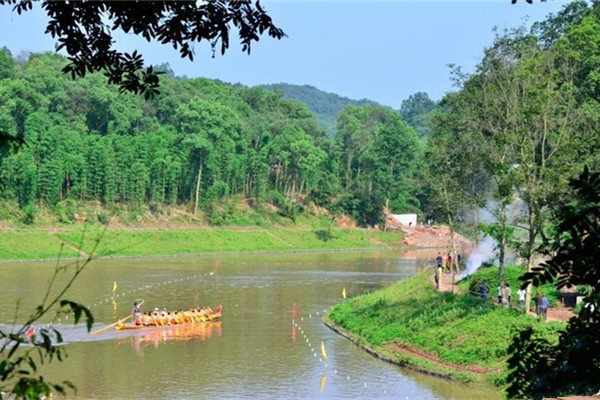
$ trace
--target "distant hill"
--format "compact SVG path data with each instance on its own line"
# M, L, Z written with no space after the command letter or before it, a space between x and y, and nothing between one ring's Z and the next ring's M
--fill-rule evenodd
M259 85L259 87L272 92L280 92L285 98L292 99L305 103L316 115L318 120L326 127L329 132L334 132L336 123L337 116L342 109L350 104L359 106L367 104L376 105L380 105L373 101L365 99L359 100L354 100L331 93L323 91L309 85L297 85L282 83L277 84Z

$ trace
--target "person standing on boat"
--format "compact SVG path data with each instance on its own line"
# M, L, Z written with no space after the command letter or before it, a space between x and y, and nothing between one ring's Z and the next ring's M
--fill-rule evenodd
M141 325L141 316L142 314L139 306L137 302L134 302L134 306L132 310L133 320L135 325Z

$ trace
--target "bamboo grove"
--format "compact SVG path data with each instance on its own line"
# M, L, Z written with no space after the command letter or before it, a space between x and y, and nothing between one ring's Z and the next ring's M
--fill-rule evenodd
M416 169L409 167L418 159L418 141L413 131L396 112L382 107L354 108L343 112L351 121L341 123L341 137L328 135L305 105L266 91L204 79L178 79L172 76L163 76L160 94L149 100L129 93L119 93L100 73L72 81L60 71L66 62L63 57L49 53L31 55L26 61L15 60L3 50L0 57L0 130L26 142L16 154L3 153L0 177L2 199L16 203L31 214L41 205L51 208L69 201L97 201L106 206L159 209L164 206L184 205L195 215L202 212L210 218L212 206L231 198L242 199L255 206L270 202L292 214L299 207L310 202L325 206L344 197L350 205L368 193L397 198L406 190L391 182L398 176L409 178ZM390 146L390 138L404 149L397 151ZM352 210L361 219L360 206ZM356 140L353 148L343 146Z
M477 220L475 211L487 204L501 226L496 232L502 248L510 244L509 224L526 226L528 232L520 251L528 260L539 237L547 238L553 208L569 199L567 182L585 167L598 170L600 107L600 12L598 2L575 1L567 4L562 11L531 27L499 32L473 73L465 74L458 67L453 70L457 89L436 103L420 92L404 101L399 111L376 105L348 105L337 114L334 132L323 127L306 104L284 98L281 94L201 78L184 80L169 73L162 76L160 93L151 99L120 92L98 73L74 81L60 72L67 60L49 53L15 59L5 51L0 51L0 132L26 142L16 153L1 150L0 199L18 205L28 222L33 220L38 207L59 208L66 202L98 202L107 207L155 210L173 206L185 208L191 215L206 217L210 223L228 223L222 204L245 202L258 211L271 204L291 219L312 204L325 208L333 215L348 214L364 226L382 222L385 209L396 213L413 212L451 224ZM508 205L516 198L523 202L524 221L508 221Z

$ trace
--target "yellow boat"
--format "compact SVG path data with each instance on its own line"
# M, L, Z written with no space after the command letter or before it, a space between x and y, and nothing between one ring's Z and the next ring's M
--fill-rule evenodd
M150 330L164 328L182 326L186 326L198 324L203 324L218 321L222 317L222 313L218 312L213 313L208 315L203 316L203 320L199 321L185 322L176 324L160 325L140 325L120 323L115 325L115 329L118 331L125 330Z

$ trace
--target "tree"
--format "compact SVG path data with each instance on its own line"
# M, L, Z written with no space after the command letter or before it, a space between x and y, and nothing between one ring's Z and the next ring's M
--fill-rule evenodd
M429 147L425 157L426 170L424 174L425 184L429 191L428 206L430 210L436 213L447 223L450 230L453 252L457 254L454 234L461 215L465 210L470 210L479 208L484 200L486 191L486 185L489 178L484 167L486 161L481 150L481 134L468 128L463 123L460 113L447 113L436 117L433 123L433 131L428 141ZM448 103L453 103L457 100L455 95L450 95L444 101ZM455 267L458 272L458 262L457 257L453 257Z
M334 147L338 170L338 178L343 186L350 194L350 198L346 199L347 212L353 212L360 222L372 225L382 222L384 208L392 205L399 208L407 206L407 199L412 197L412 188L409 181L414 177L420 152L417 138L412 128L394 111L384 107L366 105L358 107L349 104L339 115Z
M485 151L486 169L494 182L492 195L497 205L494 211L499 223L500 273L501 280L503 273L503 255L508 233L507 207L516 195L524 202L526 212L520 228L525 232L518 249L530 269L535 265L535 251L538 239L547 240L547 229L551 224L550 219L551 205L565 195L568 179L585 164L593 165L597 160L598 139L596 133L600 114L597 100L598 80L592 65L598 58L598 47L600 42L598 18L593 12L581 19L567 18L579 22L572 27L560 26L563 36L547 42L519 28L498 36L487 50L474 75L461 78L461 90L450 112L459 117L461 130L479 133L479 142ZM529 287L526 302L528 306L532 291Z
M588 293L583 300L584 305L578 316L571 318L556 344L552 344L544 339L537 338L531 328L519 332L513 339L510 349L508 384L507 392L510 398L528 398L539 399L564 395L592 395L600 390L600 382L597 378L600 373L600 267L598 263L600 256L600 172L590 172L587 167L581 175L570 183L572 191L571 201L560 209L558 213L557 239L544 252L552 257L522 277L525 282L524 286L530 284L538 285L552 281L557 289L574 285L588 287Z
M119 29L126 33L131 32L148 40L156 40L163 44L170 44L180 52L181 57L194 58L193 43L209 42L213 55L218 46L223 55L229 47L230 31L237 29L243 52L250 53L252 44L265 32L273 38L282 39L285 33L274 25L271 18L258 2L229 0L201 2L181 1L158 1L144 2L143 8L135 2L93 1L68 2L42 1L41 6L50 19L45 31L58 41L57 51L65 50L71 62L62 70L74 77L84 77L86 73L101 71L122 90L151 96L157 93L159 84L158 72L151 67L143 71L144 61L142 55L135 51L131 54L114 50L112 32ZM0 0L0 5L14 5L13 10L19 14L31 10L36 2L32 0Z
M428 94L424 92L418 92L409 96L408 99L403 100L400 109L400 114L405 121L414 129L420 138L427 137L431 133L430 122L437 109L438 111L438 105L432 100L430 98Z

